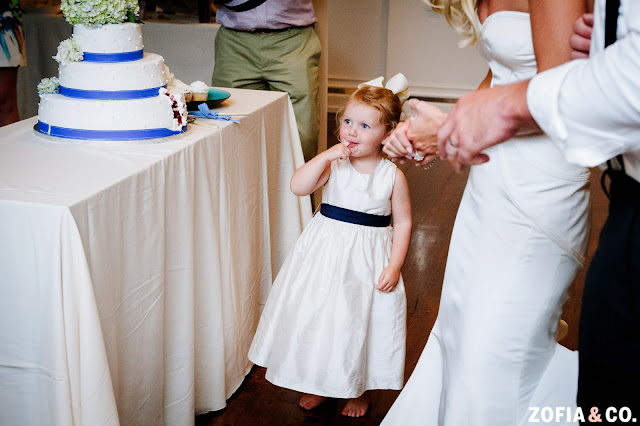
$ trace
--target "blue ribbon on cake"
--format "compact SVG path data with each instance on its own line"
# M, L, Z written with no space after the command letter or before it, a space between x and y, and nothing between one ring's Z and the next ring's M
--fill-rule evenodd
M68 128L50 125L39 120L37 130L41 133L48 135L70 139L93 140L118 141L125 141L161 138L178 134L186 131L186 125L180 130L173 130L166 128L122 130L93 130Z
M103 53L83 52L83 61L92 62L117 63L120 62L127 62L139 60L143 58L143 49L137 51L117 53Z
M189 115L205 118L217 120L230 121L235 123L239 123L240 121L236 119L232 119L229 115L226 116L220 115L216 112L212 112L209 107L206 103L202 103L197 106L200 111L189 112Z
M88 90L69 88L61 85L59 88L59 94L68 97L82 99L111 100L124 100L148 98L158 96L160 88L166 88L166 85L149 89L116 91L108 91Z

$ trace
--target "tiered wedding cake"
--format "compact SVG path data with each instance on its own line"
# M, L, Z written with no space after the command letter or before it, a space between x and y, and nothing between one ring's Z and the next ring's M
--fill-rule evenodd
M137 140L170 136L186 131L187 112L182 93L178 90L167 90L168 83L172 83L173 76L165 66L162 56L151 53L143 53L143 42L140 24L133 22L122 23L126 19L134 22L137 11L137 0L62 0L62 9L68 21L74 25L72 38L61 43L54 59L60 62L58 78L43 79L38 87L41 97L38 114L38 129L41 133L65 138L103 140Z

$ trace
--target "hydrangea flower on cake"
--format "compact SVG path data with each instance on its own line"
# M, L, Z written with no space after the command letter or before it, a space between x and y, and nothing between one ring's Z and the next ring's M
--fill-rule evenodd
M58 47L57 55L52 58L63 65L67 65L72 62L77 62L83 60L83 53L78 45L77 40L73 36L68 39L61 42Z
M47 94L55 94L59 93L59 80L56 76L48 78L43 78L37 86L37 89L40 96Z
M61 0L61 9L67 21L73 25L78 24L82 24L90 26L98 26L106 24L116 24L128 21L135 22L139 12L138 0Z

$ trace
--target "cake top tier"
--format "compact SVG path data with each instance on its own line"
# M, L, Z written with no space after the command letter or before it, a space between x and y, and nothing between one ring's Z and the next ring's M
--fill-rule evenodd
M101 54L104 53L119 53L141 51L143 48L143 42L140 24L130 23L122 23L124 24L107 25L96 27L92 27L80 24L74 25L73 32L74 38L78 45L81 51L85 53L89 52Z
M117 24L125 22L137 22L136 18L139 12L138 0L61 0L61 9L67 21L72 25L81 24L92 26L99 26L107 24Z

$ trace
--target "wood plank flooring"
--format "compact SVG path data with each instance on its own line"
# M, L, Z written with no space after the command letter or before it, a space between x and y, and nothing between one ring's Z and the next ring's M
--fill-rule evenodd
M409 377L417 362L436 318L450 237L456 212L461 198L468 173L458 174L446 163L439 162L427 171L411 165L400 166L404 171L410 186L413 217L413 228L411 245L403 270L408 305L405 380ZM240 388L229 400L225 409L196 417L196 426L249 425L379 425L400 391L374 391L370 410L364 417L357 419L345 418L340 413L346 400L329 400L314 410L306 411L298 406L300 393L275 386L265 380L263 367L254 367ZM598 235L607 214L607 201L600 189L600 170L594 169L591 177L592 199L592 231L587 255L590 260L595 249ZM577 337L578 321L585 269L580 272L573 285L570 297L565 306L563 317L569 324L569 334L561 343L571 349L577 349ZM337 142L331 134L331 144Z

